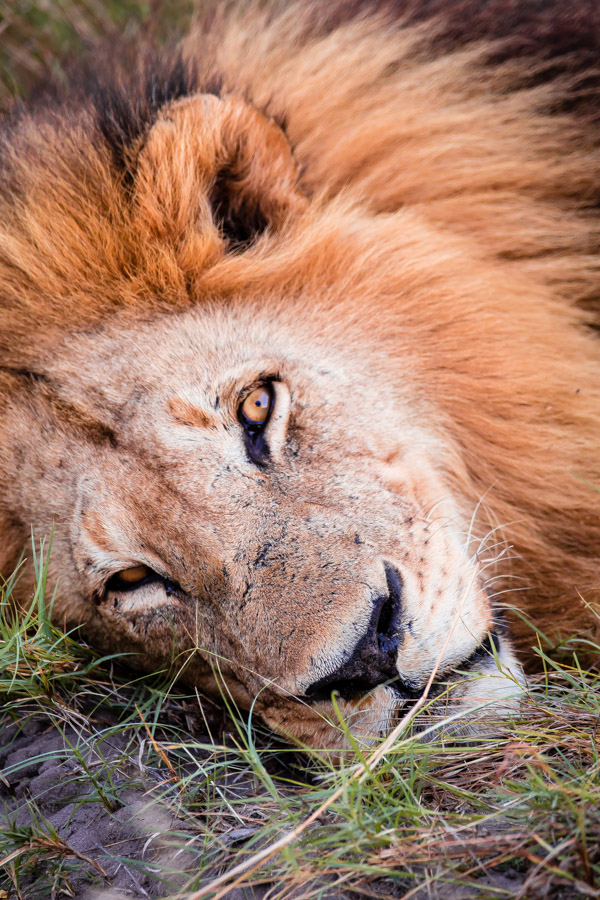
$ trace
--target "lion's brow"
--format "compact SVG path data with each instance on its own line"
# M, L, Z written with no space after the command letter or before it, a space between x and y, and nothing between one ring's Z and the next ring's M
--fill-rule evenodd
M216 423L213 416L205 410L180 396L176 396L169 399L167 405L169 411L177 423L188 426L204 428L212 426Z

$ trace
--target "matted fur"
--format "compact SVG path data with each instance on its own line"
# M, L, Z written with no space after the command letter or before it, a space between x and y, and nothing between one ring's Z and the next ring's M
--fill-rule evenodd
M305 702L307 688L345 665L368 623L374 595L386 590L382 564L391 560L405 583L397 671L416 693L426 679L452 624L461 623L441 668L447 673L473 654L508 602L555 638L599 632L588 606L598 600L600 574L600 345L593 326L598 307L598 136L593 104L597 77L591 66L600 20L593 5L523 4L490 3L244 5L198 25L176 53L160 59L143 51L129 74L102 71L61 98L46 98L6 123L2 144L0 255L0 571L10 572L33 530L39 538L56 527L50 572L59 585L54 615L108 649L134 650L145 668L185 660L186 676L210 691L216 662L242 704L253 702L271 725L312 744L335 743L324 700L317 712ZM279 384L270 461L263 469L246 457L237 411L240 397L265 378ZM104 585L113 573L141 562L181 586L174 602L159 584L108 601ZM397 707L390 688L380 688L348 704L362 734L386 731ZM513 616L511 636L525 651L532 643L531 631ZM506 662L519 679L508 636L500 631ZM18 585L25 602L33 579L28 568Z

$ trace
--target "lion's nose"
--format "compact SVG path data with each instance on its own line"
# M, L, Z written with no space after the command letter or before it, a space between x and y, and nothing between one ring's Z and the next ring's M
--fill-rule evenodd
M332 692L337 692L344 700L350 700L365 693L378 685L398 678L396 660L400 639L399 625L402 599L402 583L401 576L394 567L387 563L384 565L388 591L387 595L381 595L376 598L367 631L358 641L348 659L338 669L310 685L305 692L305 697L311 701L326 700L330 698Z

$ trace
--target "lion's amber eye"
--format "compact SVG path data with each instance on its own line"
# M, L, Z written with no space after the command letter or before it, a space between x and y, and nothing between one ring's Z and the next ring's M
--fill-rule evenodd
M129 585L134 585L148 578L152 571L147 567L143 565L133 567L123 570L117 573L117 577L123 582Z
M146 566L140 565L119 571L112 576L107 583L106 587L108 591L126 591L133 590L142 585L156 578L156 574Z
M115 592L119 593L126 592L132 592L143 586L155 584L162 584L167 594L181 594L181 588L176 582L154 571L146 565L142 564L118 571L110 577L105 586L105 593Z
M240 408L240 413L248 424L259 426L266 423L271 410L272 400L272 391L266 386L261 386L250 393L243 402Z

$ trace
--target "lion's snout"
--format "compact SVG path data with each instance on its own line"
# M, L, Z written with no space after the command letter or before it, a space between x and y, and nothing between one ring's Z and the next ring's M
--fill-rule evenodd
M384 563L388 592L376 596L367 629L351 649L345 662L331 673L313 682L305 691L305 698L312 702L330 699L332 692L336 692L345 700L352 700L366 693L379 685L397 680L399 676L396 661L401 638L402 579L396 568L388 563Z

